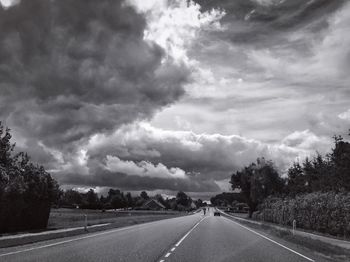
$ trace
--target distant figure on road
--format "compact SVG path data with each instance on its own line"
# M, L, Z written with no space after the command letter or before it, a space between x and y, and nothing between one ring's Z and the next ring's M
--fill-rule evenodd
M206 214L206 208L203 208L203 212L205 216Z

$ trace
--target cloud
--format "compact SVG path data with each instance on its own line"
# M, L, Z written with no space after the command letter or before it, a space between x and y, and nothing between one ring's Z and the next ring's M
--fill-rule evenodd
M173 167L168 169L166 166L161 163L154 165L152 163L145 161L141 161L137 163L130 161L123 161L119 158L115 156L109 156L109 154L106 158L106 169L112 172L119 172L124 174L142 176L150 177L169 178L186 178L185 172L179 168L175 168Z
M204 134L197 134L190 131L175 131L159 129L144 123L138 124L126 125L109 135L102 134L94 135L84 149L86 161L83 165L81 161L74 160L63 170L57 170L53 173L57 179L63 183L71 185L79 185L77 181L85 181L86 185L105 186L109 184L124 187L128 190L142 190L145 186L149 190L179 190L183 187L192 192L218 191L220 188L227 189L226 183L231 174L260 157L273 160L280 172L284 173L293 161L315 154L316 150L324 154L328 149L330 139L319 137L307 130L292 133L278 143L270 144L236 135ZM150 181L157 179L158 183L151 186ZM79 153L74 159L79 159ZM132 182L128 186L127 181Z
M292 133L286 137L282 140L282 144L286 145L286 146L295 148L301 150L309 150L307 151L313 150L317 148L319 148L323 153L329 150L330 139L318 137L313 133L308 130L303 130L305 131L296 131Z
M155 177L149 177L132 175L128 175L121 173L115 173L104 169L100 169L97 176L97 174L92 174L88 176L77 173L65 173L60 175L60 182L68 187L76 187L77 185L85 187L106 187L110 188L112 187L130 191L137 191L146 190L151 191L160 190L160 192L169 191L173 193L180 190L188 192L219 192L220 190L219 186L214 183L216 182L208 181L198 182L192 179L167 179Z
M168 55L173 59L183 61L189 64L193 63L188 56L187 51L189 47L195 40L200 30L212 30L219 29L220 25L219 21L225 14L223 11L216 9L204 12L200 12L200 6L193 1L187 1L177 0L173 1L165 0L151 0L145 1L129 0L125 2L134 7L141 13L145 14L148 22L144 38L155 42L166 50Z
M182 1L156 0L143 1L81 0L32 0L13 2L0 10L0 116L12 130L19 149L29 152L34 161L43 164L64 186L87 187L117 187L129 190L191 191L200 194L227 189L230 174L262 156L273 160L282 174L295 159L313 155L316 150L323 154L332 146L329 137L347 130L348 90L349 77L346 70L348 66L349 40L347 36L350 5L343 1L317 0L313 1L293 0Z
M7 9L15 5L19 4L21 0L0 0L0 6L5 7L3 8Z
M350 109L346 111L339 114L338 117L343 120L350 120Z
M216 30L203 30L198 33L197 38L187 52L190 59L197 61L196 68L192 75L193 81L185 86L187 96L177 103L157 114L152 120L152 124L160 128L180 130L179 126L175 125L177 116L183 121L191 123L191 130L200 133L240 134L266 142L275 142L298 130L309 130L319 136L330 137L335 134L344 134L348 128L336 115L348 109L349 94L348 89L349 77L347 73L349 46L347 36L350 5L345 1L331 1L325 0L307 1L301 0L267 1L275 4L262 5L255 1L205 1L197 0L203 12L219 7L226 13L220 21L220 28ZM254 10L250 19L243 19Z
M20 135L28 139L37 139L47 146L60 149L66 144L84 140L94 133L111 131L126 123L149 118L158 110L178 100L184 93L183 85L188 81L189 69L179 61L175 64L172 60L162 61L166 54L164 49L152 41L143 39L147 21L131 7L122 4L122 1L112 1L108 0L98 1L88 0L66 1L31 0L25 1L7 10L0 9L0 93L0 117Z

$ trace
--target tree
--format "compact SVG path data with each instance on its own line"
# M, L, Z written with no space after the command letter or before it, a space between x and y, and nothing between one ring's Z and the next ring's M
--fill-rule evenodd
M186 207L190 204L190 200L189 198L184 192L180 191L177 194L176 198L176 202L178 205L182 205L182 206Z
M198 199L195 201L194 202L197 208L203 207L207 206L207 203L202 201L201 199Z
M142 191L140 195L142 199L147 200L149 199L149 197L146 191Z
M81 194L77 191L72 189L69 189L64 192L61 199L62 205L65 206L70 207L81 206L83 202L83 198Z
M245 202L245 199L243 198L241 193L232 192L228 193L227 192L223 192L223 193L211 197L210 202L215 206L225 206L232 205L233 202L237 202L240 203Z
M338 136L334 136L335 143L335 147L336 148L332 149L332 152L330 156L331 159L334 164L335 172L334 177L335 175L336 187L336 191L350 191L350 144L349 142L345 142L342 137Z
M264 199L270 195L277 194L282 192L285 184L274 167L272 161L267 161L263 158L260 159L258 158L256 163L253 163L239 171L238 171L231 176L231 180L230 182L233 190L237 189L241 191L241 193L245 199L249 207L249 217L251 217L253 212L255 211L257 207Z
M128 208L129 207L133 207L134 205L134 201L130 192L127 192L126 196L125 196Z
M31 229L35 229L46 228L50 212L51 204L56 201L60 192L58 184L42 166L35 165L30 162L29 156L25 153L21 152L17 154L13 154L15 144L11 144L11 140L10 129L4 129L0 121L0 215L0 232L8 232Z
M93 189L90 189L85 195L86 206L85 204L84 208L95 209L96 209L100 208L100 204L99 199L97 193L95 193Z
M328 154L324 157L317 153L317 154L311 161L308 157L300 164L295 162L293 165L288 171L287 186L287 190L290 196L295 196L302 193L308 193L320 191L325 192L333 191L336 192L346 192L350 191L350 143L343 140L342 136L334 136L334 142L335 146L330 154Z
M305 193L307 190L307 186L306 179L303 173L303 169L302 168L298 162L294 162L292 168L291 166L288 170L287 176L288 174L287 182L287 186L286 186L288 193L292 196L294 196L301 193Z

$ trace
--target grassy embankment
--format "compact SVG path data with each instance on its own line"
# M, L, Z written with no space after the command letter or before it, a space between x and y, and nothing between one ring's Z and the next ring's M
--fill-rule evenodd
M51 209L50 216L48 224L48 229L56 229L77 227L81 227L85 225L85 215L87 215L87 220L88 226L108 223L112 223L116 227L126 226L136 224L153 221L175 217L187 214L183 212L169 211L149 211L145 210L116 211L110 211L102 212L98 210L68 209L64 208L58 209Z

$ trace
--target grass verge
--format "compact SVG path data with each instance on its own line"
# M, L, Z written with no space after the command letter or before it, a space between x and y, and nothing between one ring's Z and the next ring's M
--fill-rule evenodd
M265 224L260 225L258 224L248 222L250 221L236 220L228 216L224 216L235 221L243 225L249 226L250 228L255 229L272 236L285 240L285 241L293 243L302 248L305 248L312 252L314 252L319 255L331 261L336 261L340 262L349 261L350 254L350 250L336 246L317 240L307 237L297 235L293 235L291 230L280 230L273 227Z
M55 210L53 214L50 215L49 226L48 230L25 232L19 232L16 234L8 234L0 238L0 248L16 246L43 241L89 233L117 228L139 224L177 217L188 214L181 212L163 212L145 211L114 213L116 212L105 212L90 210ZM85 214L88 218L88 225L87 232L84 228L85 222ZM103 224L96 227L89 227L89 226Z

